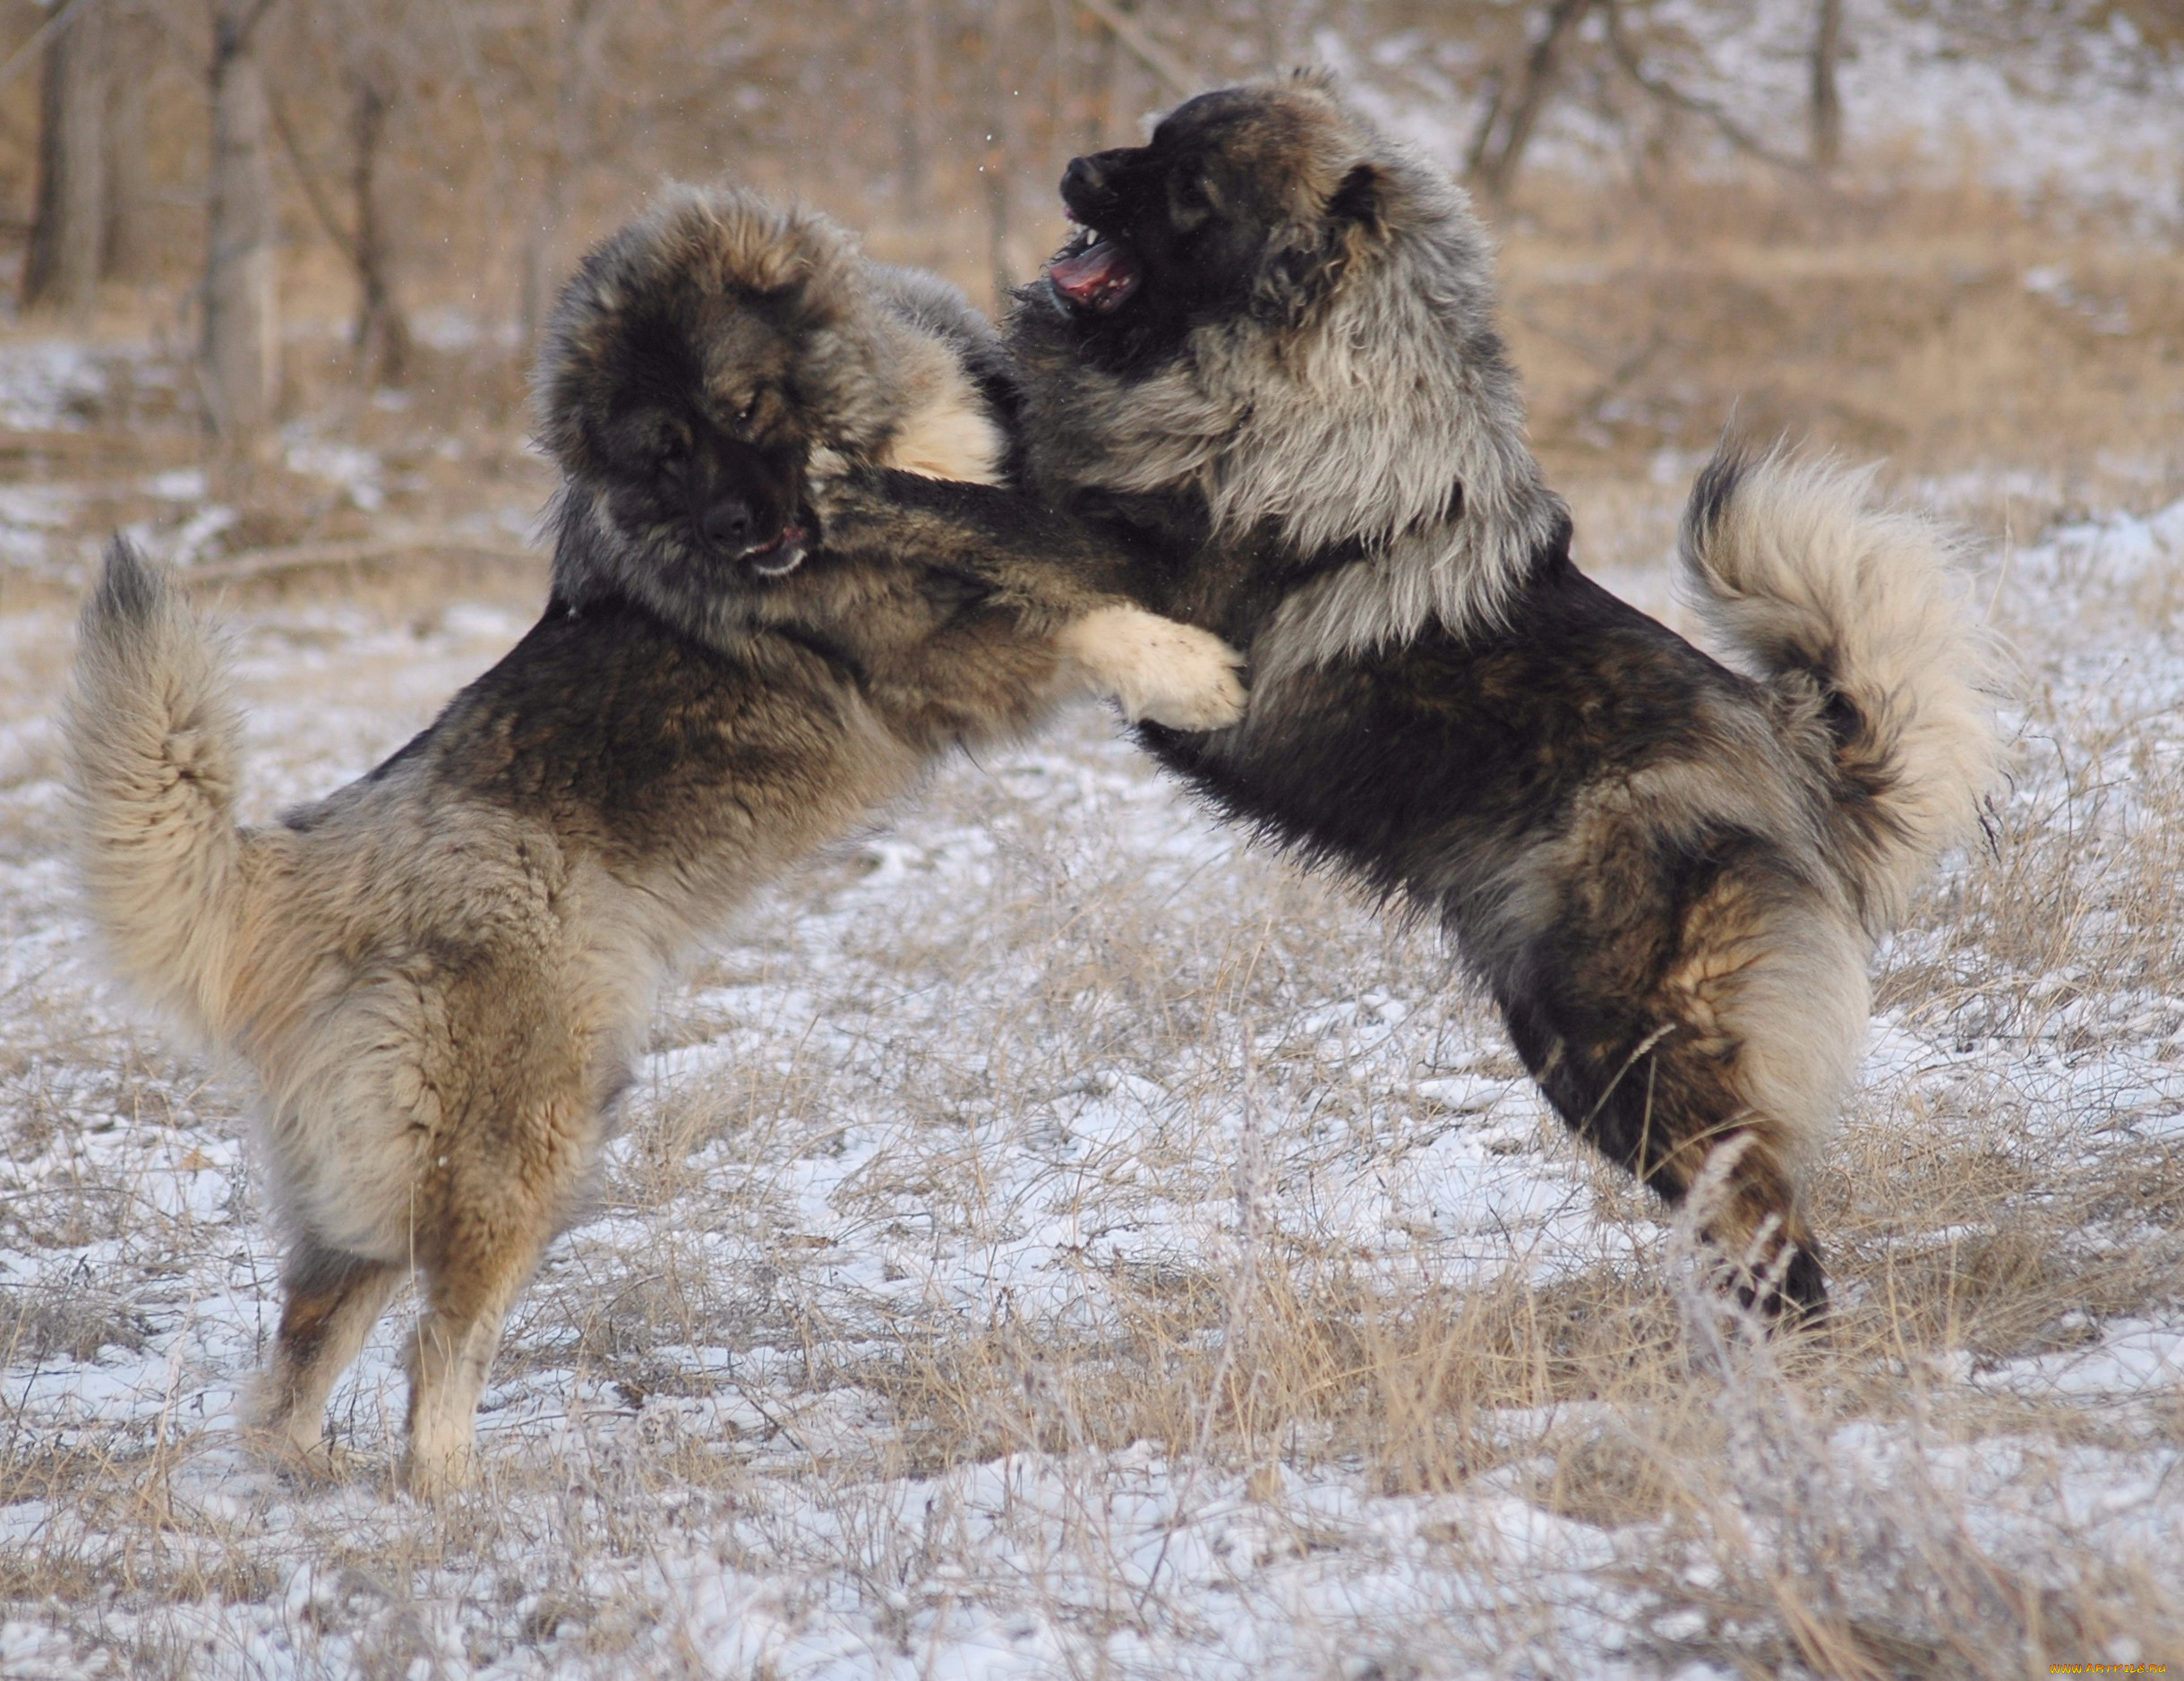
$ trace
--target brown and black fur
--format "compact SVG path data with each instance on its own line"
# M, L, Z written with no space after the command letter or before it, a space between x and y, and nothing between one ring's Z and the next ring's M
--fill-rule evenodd
M552 1234L572 1217L664 974L757 887L912 786L938 753L1029 728L1063 695L1092 688L1178 725L1229 723L1241 707L1232 655L1209 634L1152 617L1117 595L1110 553L1066 523L977 484L935 487L1006 502L985 539L905 548L895 532L818 529L806 502L815 463L830 470L988 473L1006 442L972 353L977 318L935 283L865 268L830 224L737 194L681 194L593 254L564 296L540 370L544 436L565 471L552 597L540 623L422 733L365 777L259 830L236 827L237 730L215 644L169 579L117 540L86 609L67 736L89 904L123 974L255 1074L277 1202L290 1232L281 1321L256 1418L276 1445L314 1452L328 1393L404 1277L420 1274L425 1303L410 1350L409 1486L430 1493L469 1476L474 1412L506 1311Z
M1439 920L1500 1008L1522 1059L1568 1126L1673 1203L1720 1145L1736 1144L1710 1232L1770 1308L1818 1310L1826 1287L1800 1184L1855 1068L1867 1030L1867 955L1933 856L1972 821L1995 760L1976 638L1957 606L1944 540L1918 519L1868 510L1861 475L1726 449L1699 479L1683 527L1684 559L1699 603L1751 673L1732 670L1597 586L1572 563L1571 521L1529 455L1514 380L1494 328L1491 254L1466 199L1440 174L1379 135L1319 78L1300 77L1202 95L1167 116L1148 143L1075 160L1062 181L1065 207L1084 230L1019 297L1006 334L1024 384L1028 468L1034 489L1137 550L1144 598L1248 651L1255 683L1244 722L1206 735L1144 728L1152 750L1234 819Z

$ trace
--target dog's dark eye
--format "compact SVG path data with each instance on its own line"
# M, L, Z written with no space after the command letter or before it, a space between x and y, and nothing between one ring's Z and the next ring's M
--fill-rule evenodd
M736 419L739 425L749 425L754 417L758 406L758 399L755 395L743 402L736 415Z
M1196 176L1171 177L1169 185L1170 222L1179 230L1189 231L1203 224L1212 215L1218 207L1210 184Z

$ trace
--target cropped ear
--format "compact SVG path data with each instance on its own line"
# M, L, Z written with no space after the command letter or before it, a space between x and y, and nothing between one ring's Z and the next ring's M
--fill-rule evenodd
M1387 227L1387 205L1393 184L1390 174L1380 164L1368 160L1352 167L1327 201L1326 216L1331 224L1347 224L1373 241L1383 237Z
M1275 313L1294 321L1334 288L1343 275L1385 239L1389 227L1387 209L1393 179L1381 165L1367 160L1353 167L1342 178L1311 227L1269 258L1257 288L1261 301Z

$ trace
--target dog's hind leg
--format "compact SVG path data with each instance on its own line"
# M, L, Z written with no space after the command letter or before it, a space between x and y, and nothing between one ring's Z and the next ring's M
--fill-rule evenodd
M1675 1200L1688 1193L1717 1151L1731 1139L1744 1139L1726 1169L1718 1204L1707 1221L1707 1233L1737 1272L1739 1295L1777 1316L1813 1319L1826 1311L1826 1280L1800 1189L1803 1171L1831 1130L1864 1047L1871 1008L1866 940L1844 905L1829 901L1821 890L1763 870L1736 869L1684 908L1678 956L1662 975L1656 998L1662 1015L1681 1024L1668 1060L1677 1083L1699 1100L1686 1128L1649 1170Z
M283 1308L270 1365L259 1379L251 1411L251 1428L276 1446L309 1463L321 1451L324 1431L324 1408L334 1384L355 1358L370 1331L403 1279L405 1266L330 1249L304 1238L285 1267Z
M543 1217L517 1230L471 1232L426 1275L426 1306L416 1326L409 1354L410 1399L403 1482L413 1494L428 1499L475 1480L475 1415L510 1304L535 1266L552 1227Z
M1548 1097L1572 1129L1673 1204L1682 1204L1717 1152L1734 1146L1705 1214L1704 1234L1734 1269L1739 1296L1777 1317L1809 1318L1825 1312L1827 1282L1800 1190L1800 1171L1831 1123L1863 1042L1868 1000L1863 942L1846 915L1789 874L1762 866L1728 864L1685 896L1632 894L1620 916L1589 913L1550 931L1536 945L1528 983L1506 1000L1513 1039Z
M576 1057L556 1054L570 1050L570 1038L542 1030L513 1034L499 1066L501 1080L487 1083L498 1099L448 1139L424 1199L433 1217L420 1227L418 1260L425 1299L410 1349L411 1394L404 1480L412 1492L427 1498L475 1479L475 1415L509 1308L572 1206L598 1136L597 1108Z
M409 1351L410 1402L403 1480L411 1492L427 1499L475 1480L475 1417L508 1311L558 1228L587 1155L553 1119L567 1119L550 1109L532 1109L509 1133L521 1135L527 1146L518 1161L505 1153L507 1134L465 1161L458 1159L439 1198L441 1214L419 1260L425 1299Z

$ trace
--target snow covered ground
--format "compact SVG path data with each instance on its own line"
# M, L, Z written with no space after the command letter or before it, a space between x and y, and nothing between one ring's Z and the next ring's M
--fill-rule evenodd
M235 1083L108 992L67 893L51 716L71 630L58 605L0 616L0 1674L1289 1677L2028 1674L2045 1662L2184 1658L2175 1572L2184 1514L2184 987L2173 875L2184 862L2184 502L2152 518L2092 518L1983 562L1979 587L2023 650L2022 759L1990 853L1957 860L1889 952L1865 1079L1819 1190L1844 1306L1832 1348L1777 1353L1716 1324L1658 1211L1563 1139L1442 950L1213 827L1090 710L1027 748L946 768L921 798L771 892L664 1008L595 1216L560 1242L516 1314L482 1417L485 1488L434 1515L390 1492L403 1397L391 1316L331 1408L344 1474L327 1487L285 1480L237 1450L235 1400L270 1335L277 1259ZM390 604L369 596L233 611L257 814L366 769L523 630L516 601ZM1658 571L1614 579L1649 599Z

